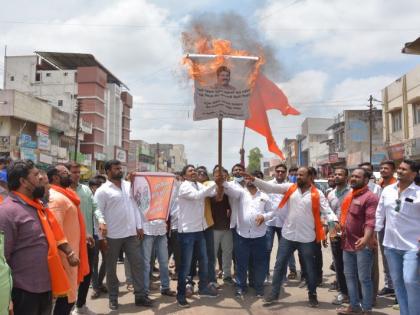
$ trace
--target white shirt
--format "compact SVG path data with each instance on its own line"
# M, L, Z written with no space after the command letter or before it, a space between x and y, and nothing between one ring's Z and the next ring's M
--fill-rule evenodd
M137 229L142 229L143 227L140 211L131 195L131 186L130 182L123 180L121 184L121 189L110 181L108 181L99 187L95 193L94 198L97 204L97 209L95 212L98 222L107 225L107 237L114 239L123 238L137 235Z
M239 210L242 207L241 200L228 195L229 203L231 207L231 211L230 226L231 229L236 227L237 223L237 218ZM243 186L239 183L233 180L234 181L225 182L224 185L225 187L230 186L234 189L243 189Z
M201 183L186 180L181 185L179 189L178 198L179 209L178 216L178 233L196 232L203 231L208 227L204 216L204 201L206 197L210 197L215 195L216 186L214 183L208 187L204 187Z
M181 184L180 182L176 182L174 185L174 191L171 203L170 212L170 225L171 223L170 229L173 230L178 230L178 221L179 205L178 196L179 192L179 188Z
M384 246L400 250L418 250L419 246L418 240L420 237L420 187L413 183L402 192L398 199L398 183L392 184L384 188L376 211L376 220L375 231L381 231L384 227L384 222L386 219L385 234L383 244ZM397 205L396 200L401 200L400 208L399 212L395 211Z
M229 185L225 182L224 186L226 194L234 199L239 199L241 205L238 210L237 217L236 230L239 235L245 238L256 238L265 236L267 227L264 223L258 226L257 225L255 220L258 215L262 215L264 217L264 221L271 219L273 215L271 202L269 196L259 190L253 195L245 188L239 187L236 185Z
M306 243L312 242L316 239L314 218L312 210L312 202L310 189L303 193L303 195L299 187L289 198L287 202L289 209L282 230L282 236L291 241ZM256 178L254 182L257 187L268 193L278 193L285 194L287 190L294 184L290 183L278 184L268 183ZM333 222L337 221L337 217L330 208L327 200L322 192L318 190L320 198L320 207L321 219L327 222ZM281 211L282 209L277 210Z
M278 211L276 211L284 195L282 194L269 194L270 199L272 206L272 211L274 211L274 214L272 219L267 221L266 224L268 226L273 226L281 228L283 227L285 219L287 216L288 209L288 205L286 204L283 208ZM272 179L274 180L268 181L269 183L278 184L277 179Z
M368 187L370 191L377 195L378 198L380 198L382 190L381 186L370 180L368 183Z

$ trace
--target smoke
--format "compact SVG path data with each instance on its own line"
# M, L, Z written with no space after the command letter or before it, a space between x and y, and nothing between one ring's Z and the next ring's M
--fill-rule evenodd
M282 68L281 64L276 58L274 48L265 42L260 34L253 24L249 24L247 20L242 16L235 13L225 13L221 14L207 13L192 18L190 22L186 25L186 29L183 33L183 48L185 53L191 53L195 52L194 44L198 38L204 38L210 41L212 39L224 39L230 41L234 49L239 50L246 50L251 54L257 56L263 56L266 62L262 67L262 71L274 81L281 79Z

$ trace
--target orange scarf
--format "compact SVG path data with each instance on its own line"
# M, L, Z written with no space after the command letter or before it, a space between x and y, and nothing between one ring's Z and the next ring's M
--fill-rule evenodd
M42 203L38 200L32 200L26 196L16 191L12 192L30 206L36 209L46 238L49 246L47 259L51 282L52 293L54 297L59 297L66 296L70 289L70 284L60 258L57 247L62 244L67 242L67 241L61 228L55 218L54 214L49 209L44 207Z
M391 178L387 184L385 182L383 178L382 177L380 181L379 182L379 186L380 184L381 188L384 188L389 185L396 183L398 181L393 177L391 177Z
M80 209L80 199L75 191L74 191L69 188L66 189L56 185L51 185L51 188L67 197L69 199L70 199L77 208L78 218L80 230L79 255L80 262L78 268L78 284L82 282L84 278L90 271L88 260L87 248L86 235L86 230L83 215Z
M345 227L348 211L349 209L354 197L356 197L362 194L368 190L368 186L363 187L359 189L353 190L344 198L341 208L340 224L343 229Z
M310 189L311 195L312 211L314 218L315 225L316 241L320 242L325 239L325 235L323 227L321 220L320 205L320 196L318 190L313 184ZM298 186L294 183L287 191L284 196L278 207L279 208L283 208L292 194L297 190Z

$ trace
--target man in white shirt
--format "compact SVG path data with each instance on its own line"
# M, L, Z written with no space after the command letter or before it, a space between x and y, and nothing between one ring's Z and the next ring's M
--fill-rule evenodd
M246 181L246 189L224 183L224 190L226 194L232 198L240 200L241 205L237 214L237 223L236 227L237 237L237 250L236 257L237 261L236 280L236 297L242 297L246 291L247 287L247 275L250 257L252 257L254 287L258 297L263 297L264 291L264 281L266 273L266 252L265 248L266 242L265 234L267 228L264 222L272 218L272 208L269 196L263 192L259 191L251 181Z
M411 160L403 160L397 170L397 176L398 182L385 187L382 193L376 213L376 222L375 231L380 231L385 228L385 232L383 245L395 291L400 307L400 315L416 315L420 314L420 233L420 187L415 184L414 180L419 171L419 164ZM384 226L384 220L387 224Z
M123 175L121 163L117 160L110 160L105 163L105 170L108 177L108 181L98 188L95 194L94 198L97 204L97 208L95 214L99 223L99 230L103 238L106 238L108 249L106 255L107 284L109 293L109 306L111 310L118 310L118 300L119 282L116 273L116 266L120 250L123 248L127 256L131 271L133 281L135 300L135 305L150 307L152 303L144 289L144 279L142 271L140 240L144 235L142 222L140 213L134 200L131 196L130 189L130 183L122 179Z
M325 237L325 233L322 225L321 216L324 222L332 223L337 222L337 218L330 208L327 200L321 191L312 185L313 173L308 167L299 167L297 174L297 184L286 183L282 184L271 184L255 178L245 173L244 175L254 181L255 185L262 190L268 193L279 193L284 195L278 211L283 211L282 207L287 204L289 210L282 231L282 237L280 241L278 254L275 264L271 294L265 300L267 305L274 303L279 297L280 289L290 256L296 250L300 251L304 259L308 280L308 291L309 305L312 307L318 307L318 302L316 293L317 281L317 273L315 259L317 242L321 242Z
M178 238L180 247L181 259L181 263L179 268L177 292L177 299L179 307L190 307L186 299L186 278L190 271L194 246L198 246L200 250L199 255L199 294L203 297L214 297L218 294L208 289L208 264L206 244L204 233L207 225L204 215L204 202L205 198L215 195L216 185L213 184L206 187L197 182L197 173L193 165L186 165L181 174L185 180L180 186L178 196L179 211L178 216Z
M275 235L277 234L277 239L280 243L281 236L281 232L285 219L287 215L287 208L282 211L276 212L276 214L272 219L265 222L267 226L266 236L267 248L267 254L268 258L266 262L267 266L267 281L269 280L269 276L270 272L269 269L272 249ZM268 182L270 183L277 184L281 184L286 182L287 174L287 166L284 164L280 164L275 167L275 178ZM288 279L296 279L297 274L296 269L296 264L295 260L294 255L291 255L288 264L290 272ZM283 197L283 194L269 194L269 195L273 209L273 211L276 210Z

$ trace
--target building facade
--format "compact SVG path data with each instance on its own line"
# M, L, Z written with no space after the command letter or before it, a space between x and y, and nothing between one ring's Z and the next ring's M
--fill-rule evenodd
M86 135L80 142L76 155L82 160L91 161L90 169L95 170L102 170L104 161L108 159L119 159L125 166L128 158L130 131L130 113L132 106L132 97L126 90L126 86L90 54L61 53L45 52L36 52L35 55L25 56L5 56L5 88L13 89L44 99L52 106L69 115L71 120L75 120L79 109L80 111L80 128Z
M420 65L419 65L386 87L382 90L383 108L383 140L389 153L389 158L399 162L405 157L420 161Z

